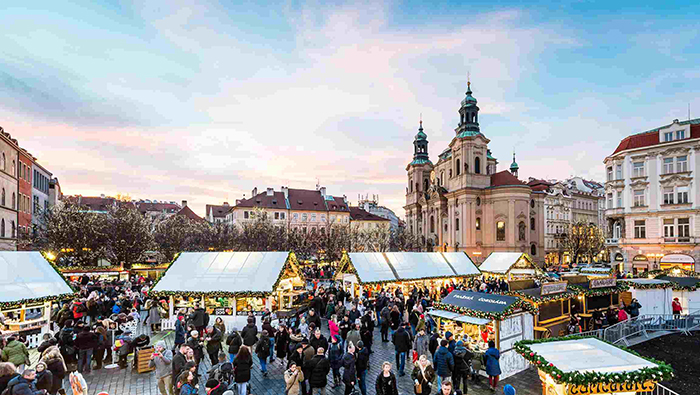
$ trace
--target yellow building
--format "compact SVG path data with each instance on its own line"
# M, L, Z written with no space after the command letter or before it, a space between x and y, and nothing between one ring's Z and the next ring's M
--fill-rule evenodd
M391 225L391 221L390 220L368 212L359 207L353 207L349 207L350 213L350 222L353 227L357 229L375 229L380 228L389 229Z

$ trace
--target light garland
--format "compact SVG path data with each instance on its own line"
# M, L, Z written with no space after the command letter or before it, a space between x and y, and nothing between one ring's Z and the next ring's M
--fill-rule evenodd
M618 280L627 284L632 288L642 290L656 289L660 289L673 288L675 291L677 286L680 288L696 288L694 287L682 287L679 285L672 282L664 283L637 283L633 281L629 280ZM696 289L691 289L694 290Z
M673 277L674 273L672 272L678 272L676 273L681 274L686 277L700 278L700 273L693 272L679 267L673 267L666 269L662 269L639 273L634 278L647 278L651 277L654 278L664 275L668 276Z
M519 299L501 312L486 312L457 306L440 302L434 304L435 309L444 310L473 317L501 321L510 315L514 314L517 310L521 309L536 315L539 313L539 309L533 304L525 300Z
M569 285L570 289L577 291L581 295L588 297L603 296L613 294L618 294L625 291L629 290L630 286L622 281L616 283L615 287L596 288L592 289L586 289L580 286L576 285Z
M34 304L39 303L60 301L74 298L76 294L72 293L63 293L65 294L53 295L44 297L36 298L23 299L15 301L7 302L0 302L0 309L7 309L19 307L24 304Z
M622 346L618 346L594 336L572 336L533 340L526 340L515 342L514 349L529 362L544 372L550 375L554 381L560 384L567 384L584 385L602 383L643 383L648 381L652 381L656 382L671 379L674 375L671 366L661 361L644 357L634 351ZM564 372L555 366L555 365L533 351L529 346L533 344L570 340L583 340L581 339L594 338L654 363L659 366L652 368L642 368L636 371L619 373L581 372L577 371L569 372Z
M567 291L560 293L548 295L542 295L536 296L530 295L517 291L494 292L494 294L498 294L508 296L512 296L527 300L539 304L558 301L574 299L579 296L579 292L571 292L574 290L567 290Z

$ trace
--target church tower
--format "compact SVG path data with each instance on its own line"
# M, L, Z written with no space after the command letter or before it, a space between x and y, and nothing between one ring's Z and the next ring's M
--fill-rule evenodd
M477 100L472 96L472 92L470 87L470 83L468 80L468 88L466 93L466 97L462 100L460 110L459 108L460 122L456 131L457 133L457 137L465 137L480 134L478 119L479 108L477 106Z
M406 167L408 181L408 185L406 189L406 219L410 230L419 234L423 232L422 208L420 204L421 200L425 195L430 185L430 175L434 167L429 158L427 135L424 132L421 119L418 131L413 142L414 150L413 159Z
M518 173L519 167L515 159L515 152L513 152L513 161L511 165L510 166L510 172L511 172L513 176L518 177Z

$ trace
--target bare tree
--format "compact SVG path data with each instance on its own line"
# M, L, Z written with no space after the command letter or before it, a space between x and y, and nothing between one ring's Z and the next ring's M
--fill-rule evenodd
M603 233L601 229L595 225L582 222L576 222L571 227L562 239L562 248L564 252L568 252L573 262L578 263L582 257L590 258L590 260L602 250L604 245Z
M166 261L171 261L177 253L185 251L197 251L201 249L201 243L204 223L190 219L181 215L174 215L169 217L161 217L156 219L153 228L153 236L158 250L163 256Z
M421 242L420 237L415 234L410 232L404 225L391 230L390 245L390 251L421 251L425 248Z
M105 231L106 235L104 248L106 257L111 263L116 265L122 263L127 269L140 258L144 252L150 250L153 246L153 235L150 230L150 221L133 207L126 205L121 205L110 208L105 216Z

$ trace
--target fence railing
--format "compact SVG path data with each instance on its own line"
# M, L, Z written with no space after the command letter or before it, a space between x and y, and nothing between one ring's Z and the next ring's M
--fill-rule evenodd
M700 310L684 315L662 314L648 314L629 319L609 327L604 330L603 339L612 343L617 344L623 343L629 346L629 340L635 337L641 336L645 338L649 338L649 333L657 331L678 332L690 335L690 331L700 329Z
M662 385L657 383L656 387L651 391L638 392L635 394L640 395L681 395L676 392Z

